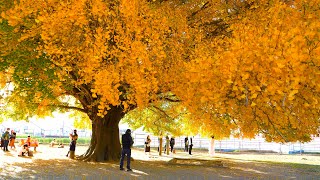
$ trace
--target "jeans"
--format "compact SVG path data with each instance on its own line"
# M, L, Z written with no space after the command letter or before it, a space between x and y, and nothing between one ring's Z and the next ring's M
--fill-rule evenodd
M3 149L4 151L8 151L8 148L9 140L4 140L4 145Z
M123 168L123 163L125 155L127 155L127 169L130 169L130 163L131 153L131 149L122 149L121 154L120 164L120 168Z

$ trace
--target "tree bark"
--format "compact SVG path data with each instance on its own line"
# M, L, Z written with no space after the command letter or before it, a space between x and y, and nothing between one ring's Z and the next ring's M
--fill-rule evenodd
M78 157L78 159L86 161L102 162L105 161L117 161L120 159L120 155L121 149L119 135L119 127L118 125L124 114L121 107L111 107L107 114L102 118L96 115L96 113L92 113L92 116L89 116L92 121L92 136L90 145L87 151L82 155Z
M163 155L162 154L162 136L160 136L159 139L159 156Z

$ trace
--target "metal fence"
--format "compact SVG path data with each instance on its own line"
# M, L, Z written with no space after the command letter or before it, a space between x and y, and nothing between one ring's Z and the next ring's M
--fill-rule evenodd
M289 143L283 144L272 142L266 142L263 138L251 139L239 139L233 138L234 139L215 140L215 147L216 151L228 152L239 151L247 151L270 152L275 152L287 154L304 153L320 153L320 137L315 137L311 142L307 143ZM210 143L210 139L202 138L199 136L193 136L193 148L205 150L209 149ZM133 134L134 142L134 146L139 147L144 146L144 144L147 134L141 134L135 133L137 134ZM185 145L184 144L184 137L175 137L175 149L179 149L183 150ZM150 135L151 141L151 147L159 147L159 142L158 137ZM163 136L163 142L165 142L165 138Z

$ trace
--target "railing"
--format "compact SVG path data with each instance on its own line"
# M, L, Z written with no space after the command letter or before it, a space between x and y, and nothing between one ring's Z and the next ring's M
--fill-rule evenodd
M215 147L216 151L228 152L229 151L247 151L270 152L275 152L287 154L300 153L320 153L320 137L315 137L311 142L307 143L289 143L283 144L271 142L266 142L263 138L255 139L249 140L251 139L239 139L233 138L235 139L215 140ZM202 149L208 149L210 145L210 139L202 138L196 135L193 139L193 148ZM140 147L144 146L144 144L147 134L133 134L134 142L134 147ZM183 150L185 146L184 143L184 137L175 137L175 149L179 149ZM151 140L151 147L158 147L159 145L158 137L150 136ZM163 147L165 144L165 139L163 136Z

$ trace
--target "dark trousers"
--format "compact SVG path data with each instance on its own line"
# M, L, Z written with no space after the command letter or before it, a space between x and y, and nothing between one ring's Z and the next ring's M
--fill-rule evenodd
M75 141L71 141L73 142L70 142L70 145L69 150L71 151L75 151L76 147L76 145Z
M130 169L130 163L131 153L131 149L122 149L121 153L120 164L120 168L123 168L124 161L123 163L124 160L124 157L127 156L127 169Z
M187 152L188 152L188 145L185 145L185 147L184 151Z
M75 141L71 141L70 144L69 150L66 156L68 156L70 152L71 151L75 151L76 147L76 142Z
M9 140L4 140L4 145L3 149L4 151L8 151L8 148Z
M171 147L170 145L171 151L172 153L173 151L174 145L172 145Z
M191 156L192 152L192 146L194 145L190 145L189 148L189 153Z

